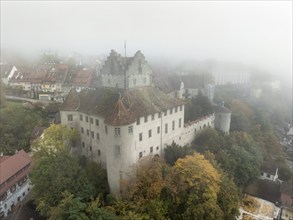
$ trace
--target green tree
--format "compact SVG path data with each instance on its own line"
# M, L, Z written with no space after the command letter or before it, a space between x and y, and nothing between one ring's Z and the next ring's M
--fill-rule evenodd
M260 166L262 162L262 158L260 152L259 147L250 135L244 132L231 132L227 138L221 133L213 129L207 129L200 134L193 142L193 148L199 152L203 153L209 151L215 155L215 159L221 168L226 172L232 177L234 177L235 183L239 186L243 186L251 180L255 179L259 174Z
M0 108L5 106L6 99L5 96L5 86L1 78L0 85Z
M67 154L70 150L72 146L73 148L74 146L75 141L77 141L79 137L78 133L76 129L72 129L64 125L58 124L60 125L53 124L48 128L46 129L41 137L34 143L32 147L34 151L41 155L46 155L55 154L61 152L67 152Z
M43 215L48 217L51 207L56 207L63 198L62 193L67 190L68 192L72 194L76 197L87 200L96 194L95 187L91 184L86 176L85 171L80 167L77 159L72 157L68 153L64 152L60 152L60 153L48 156L44 156L40 158L36 161L32 171L30 174L30 180L34 186L32 191L33 193L33 197L37 205L37 210Z
M102 203L99 197L95 198L97 199L91 201L88 206L87 205L86 211L88 215L90 220L113 220L118 219L116 215L112 212L108 210L106 208L102 206Z
M178 158L182 158L193 153L194 151L190 148L192 147L187 146L183 146L183 147L180 146L174 142L172 142L172 144L167 146L165 150L165 159L168 164L172 165L176 162Z
M58 219L59 220L89 220L85 213L86 203L82 202L80 198L79 197L75 198L73 194L72 194L67 191L66 191L62 193L63 198L58 205L58 206L50 208L50 212L48 220L54 220Z
M185 121L192 121L207 115L213 113L213 107L209 99L200 92L199 93L195 98L192 98L191 102L185 106Z
M47 126L48 122L47 118L43 111L38 109L32 109L24 108L22 104L18 103L11 102L7 102L4 108L0 108L0 145L1 151L5 154L14 154L16 150L25 149L23 150L29 151L30 147L30 137L34 127L37 126Z

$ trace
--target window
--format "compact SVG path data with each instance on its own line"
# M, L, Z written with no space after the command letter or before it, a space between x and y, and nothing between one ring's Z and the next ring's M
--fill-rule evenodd
M108 80L108 84L112 83L111 82L109 78Z
M151 128L148 132L149 139L152 135L152 131Z
M151 119L154 120L155 119L155 115L153 114L152 113Z
M182 106L180 106L180 111L182 111Z
M86 116L86 122L88 122L88 116Z
M181 128L182 119L180 117L179 122L179 128Z
M136 79L133 79L133 84L135 87L136 83Z
M164 116L168 115L167 114L167 111L164 111Z
M23 192L22 196L23 194L23 198L25 196L25 192Z
M89 150L92 151L92 146L89 146Z
M67 115L68 122L69 121L73 121L73 115Z
M143 154L142 152L139 152L139 158L142 158Z
M101 154L101 152L99 148L98 150L98 156L102 155Z
M98 133L96 133L96 137L99 142L100 139L100 134Z
M115 128L114 131L115 136L120 136L121 132L120 134L120 128Z
M129 126L128 129L128 133L131 134L133 133L133 126Z
M85 147L85 143L83 141L82 143L82 147L84 148Z
M153 151L153 147L150 147L150 153L154 152Z
M159 146L158 147L157 145L156 150L159 150Z
M84 116L80 115L80 121L83 121L83 117Z
M85 128L81 127L81 133L84 134L84 129Z
M140 125L140 118L138 118L137 121L137 125Z
M172 129L174 132L175 128L175 121L172 121Z
M91 131L91 137L94 138L94 133L95 132Z
M107 126L105 126L105 132L107 135L108 131Z
M90 118L90 123L93 124L93 118Z
M175 113L177 113L178 107L175 107Z
M89 130L87 128L87 136L89 136Z
M139 141L142 141L143 138L142 133L139 133Z
M158 126L157 129L157 134L161 133L160 132L160 126Z
M171 107L170 112L171 115L173 113L173 109Z
M116 156L120 156L121 152L120 149L121 151L120 146L116 145L118 146L115 146L115 154Z
M143 83L146 84L146 78L143 78Z
M165 127L165 133L168 133L168 124L166 122Z
M96 126L99 126L99 120L97 119L95 120Z
M158 118L161 118L161 113L159 111L158 116Z
M145 123L148 122L148 116L146 116L145 115L144 120Z

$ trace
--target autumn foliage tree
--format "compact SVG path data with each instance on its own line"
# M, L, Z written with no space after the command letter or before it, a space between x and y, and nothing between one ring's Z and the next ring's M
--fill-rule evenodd
M238 200L237 189L233 181L224 174L223 175L201 154L197 153L178 159L172 167L158 158L153 158L149 163L145 162L140 164L136 170L136 178L132 180L128 183L128 189L123 199L116 203L115 208L119 216L123 219L175 219L201 219L205 220L214 219L234 219L238 212ZM230 189L230 195L223 195L222 190L227 193Z

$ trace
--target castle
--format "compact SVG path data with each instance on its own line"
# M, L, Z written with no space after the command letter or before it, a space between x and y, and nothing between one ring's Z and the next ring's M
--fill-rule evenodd
M102 86L93 90L82 90L78 92L72 89L60 108L61 123L77 129L80 133L81 139L80 150L82 154L93 160L101 163L107 170L109 186L112 194L120 194L122 181L128 179L131 175L133 165L142 158L152 155L164 156L164 149L174 141L176 143L182 146L189 143L193 140L196 133L209 126L218 128L227 133L229 132L230 120L231 111L223 111L223 106L220 111L202 118L195 121L184 124L184 100L173 97L152 86L152 71L143 54L139 51L132 57L123 57L112 50L109 56L100 72L100 76L102 80Z

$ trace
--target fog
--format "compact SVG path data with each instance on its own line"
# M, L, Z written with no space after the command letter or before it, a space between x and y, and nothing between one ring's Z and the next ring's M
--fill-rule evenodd
M205 2L199 1L173 2L162 1L136 2L132 1L122 2L69 1L59 2L55 1L47 2L39 2L1 1L1 49L7 49L28 55L44 49L51 49L60 52L76 52L88 54L108 54L112 48L124 55L124 41L127 41L127 55L133 55L137 50L141 50L145 55L147 59L164 59L177 60L192 59L197 60L214 59L222 61L233 61L257 66L274 74L278 74L292 80L292 1L209 1Z

